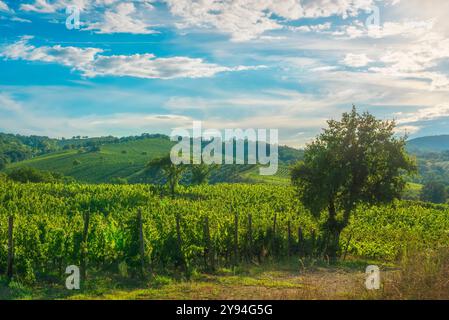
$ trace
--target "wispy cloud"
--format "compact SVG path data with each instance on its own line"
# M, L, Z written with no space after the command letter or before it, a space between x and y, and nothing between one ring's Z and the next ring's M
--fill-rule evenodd
M70 46L64 47L59 45L35 47L29 43L30 37L27 36L12 44L5 46L0 52L0 56L7 59L18 60L37 61L55 63L63 65L79 71L86 77L109 76L116 76L121 77L125 76L138 78L155 79L196 78L211 77L219 73L259 69L265 66L245 66L227 67L205 62L203 59L197 58L181 57L159 58L152 54L114 55L102 55L103 50L96 48L81 48Z
M151 25L145 21L145 19L139 16L135 6L133 3L120 3L113 9L107 9L103 15L102 20L89 25L83 30L93 30L98 33L103 34L119 33L140 34L148 34L157 33L157 31L151 29ZM152 7L147 5L147 9Z
M10 9L7 4L3 1L0 1L0 13L1 11L5 12L9 12L10 10Z

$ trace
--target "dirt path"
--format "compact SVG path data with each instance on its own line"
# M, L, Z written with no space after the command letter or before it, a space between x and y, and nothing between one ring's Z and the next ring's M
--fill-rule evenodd
M298 300L305 299L309 300L318 299L365 299L367 292L364 287L365 276L363 272L320 268L313 271L306 272L282 271L266 271L260 272L256 275L199 275L193 281L171 282L141 289L121 290L116 290L96 296L87 296L83 295L71 297L77 299L93 298L106 299L218 299L222 300L233 299L252 299L263 300L267 299Z

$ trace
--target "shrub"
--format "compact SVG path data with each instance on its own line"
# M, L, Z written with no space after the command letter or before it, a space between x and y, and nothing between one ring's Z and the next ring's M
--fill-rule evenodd
M63 175L56 173L49 172L45 171L40 171L34 168L28 167L25 167L16 169L8 173L8 178L14 181L19 182L25 183L30 182L36 183L43 182L55 182L63 180Z

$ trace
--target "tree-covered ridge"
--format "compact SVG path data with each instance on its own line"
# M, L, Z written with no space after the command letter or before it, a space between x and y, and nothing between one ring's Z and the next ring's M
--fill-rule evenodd
M119 138L111 137L90 138L82 137L76 137L69 139L53 140L57 142L53 152L33 156L29 155L26 160L8 164L7 170L14 170L20 167L30 167L45 171L55 172L72 177L78 181L89 183L104 183L120 181L122 183L157 183L160 179L154 174L145 170L146 163L151 160L158 157L167 156L175 142L170 141L168 136L157 134L141 134L143 135ZM223 165L210 176L210 183L225 182L248 182L257 180L252 178L251 173L256 169L254 165ZM281 183L288 183L288 174L285 173L289 165L295 162L302 157L302 151L284 146L279 146L278 151L279 155L280 169L276 179ZM185 181L190 180L187 176Z
M91 138L84 136L77 136L70 139L60 138L62 139L56 139L43 136L30 135L30 136L15 134L0 133L0 159L5 164L18 162L43 155L63 150L88 148L93 148L109 144L125 143L130 141L134 141L153 138L159 138L169 140L167 136L159 134L143 134L139 136L132 136L119 138L110 136L106 137L95 137Z

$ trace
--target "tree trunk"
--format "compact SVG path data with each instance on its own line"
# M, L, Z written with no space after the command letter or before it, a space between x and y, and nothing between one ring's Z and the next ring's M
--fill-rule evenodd
M334 203L331 201L329 205L328 211L329 215L326 225L326 235L327 237L325 254L329 257L330 261L336 262L340 251L340 236L342 231L348 223L349 217L350 212L346 211L344 215L345 217L343 221L339 222L336 218L337 214Z
M170 192L172 197L174 198L176 189L176 183L174 181L170 181Z
M303 234L301 227L298 227L298 248L299 256L302 257L305 255L304 237Z

